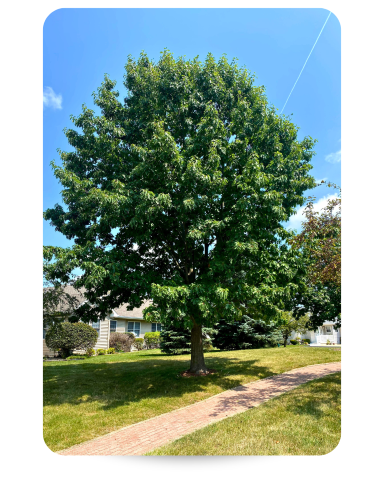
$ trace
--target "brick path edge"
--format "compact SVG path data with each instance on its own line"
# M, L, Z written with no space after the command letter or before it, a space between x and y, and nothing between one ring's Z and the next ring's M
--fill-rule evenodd
M341 361L323 364L317 364L299 368L263 379L254 381L217 394L204 400L119 429L115 431L55 453L62 455L109 455L142 455L194 431L216 422L258 406L269 400L293 389L309 381L323 377L327 375L341 371Z

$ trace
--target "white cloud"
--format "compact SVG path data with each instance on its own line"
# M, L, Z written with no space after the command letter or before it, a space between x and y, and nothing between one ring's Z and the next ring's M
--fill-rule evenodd
M326 155L325 160L330 163L339 163L341 160L341 148L339 151Z
M305 219L304 213L305 205L300 207L295 215L292 215L286 225L286 229L292 229L300 231L302 227L302 223ZM314 203L314 211L318 212L327 206L328 200L337 198L337 194L330 194L323 197Z
M62 109L62 95L60 94L56 94L52 88L50 87L45 87L43 93L43 103L44 107L50 107L54 109Z

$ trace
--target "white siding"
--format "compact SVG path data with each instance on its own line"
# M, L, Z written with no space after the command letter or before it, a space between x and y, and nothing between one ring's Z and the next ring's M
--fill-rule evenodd
M141 332L140 337L144 338L145 333L150 332L151 332L152 324L150 322L146 322L142 321L141 324Z
M126 332L126 328L127 322L126 320L117 320L116 328L116 332L118 332L122 333Z
M57 356L57 352L55 352L49 349L46 344L45 339L43 339L43 356L54 357L52 356Z
M95 350L98 349L108 349L109 347L109 319L104 319L106 320L100 321L100 332L98 340L94 348Z
M133 319L121 320L123 319L117 319L116 328L116 332L118 332L122 333L127 331L127 326L128 322L139 322L140 324L140 338L144 338L145 333L153 331L152 330L152 326L151 322L146 322L141 320L135 319L131 318Z

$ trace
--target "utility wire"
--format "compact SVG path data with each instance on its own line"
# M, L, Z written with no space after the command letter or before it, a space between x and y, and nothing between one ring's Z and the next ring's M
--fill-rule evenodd
M295 83L283 107L281 113L282 114L287 103L299 79L311 55L311 54L315 47L327 22L332 12L329 12L329 14L317 38L309 54Z

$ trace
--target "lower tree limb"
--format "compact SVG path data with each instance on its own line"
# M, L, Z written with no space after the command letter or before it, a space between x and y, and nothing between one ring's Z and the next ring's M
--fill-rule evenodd
M191 363L189 371L191 373L200 374L204 374L209 372L205 364L203 349L202 326L198 325L194 322L192 329L191 336Z

